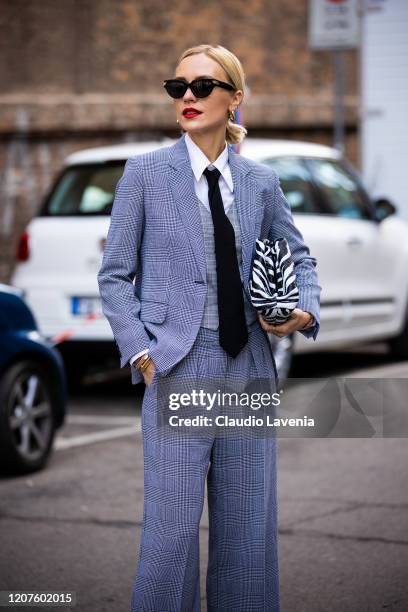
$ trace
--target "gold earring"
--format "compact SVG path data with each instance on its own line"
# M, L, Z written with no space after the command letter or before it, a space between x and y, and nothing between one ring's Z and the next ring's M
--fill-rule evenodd
M235 118L235 115L233 111L229 111L228 116L229 114L229 120L232 122L234 122Z
M179 120L177 118L176 123L179 123Z

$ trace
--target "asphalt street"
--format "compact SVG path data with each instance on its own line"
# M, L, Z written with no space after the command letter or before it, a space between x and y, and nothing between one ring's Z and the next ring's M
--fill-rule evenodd
M65 608L81 612L129 612L131 587L136 566L143 509L143 459L140 428L140 410L143 388L133 387L124 376L103 383L92 381L70 400L67 424L58 434L54 452L47 468L41 472L27 477L3 479L0 483L0 590L76 591L77 605ZM373 437L349 439L339 438L278 439L279 549L282 612L320 612L408 611L408 448L406 437L392 438ZM408 378L408 362L393 362L380 346L345 352L299 356L296 361L295 376L312 376L318 370L319 376L394 377ZM206 610L205 599L205 577L207 557L208 520L205 503L200 529L202 611Z

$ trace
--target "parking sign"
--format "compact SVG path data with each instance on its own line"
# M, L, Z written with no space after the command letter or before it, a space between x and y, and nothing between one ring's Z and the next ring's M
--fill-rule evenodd
M344 49L357 47L359 43L359 0L309 0L309 44L312 49Z

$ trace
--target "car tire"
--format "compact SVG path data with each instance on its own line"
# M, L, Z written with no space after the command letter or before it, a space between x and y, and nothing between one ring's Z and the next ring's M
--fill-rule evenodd
M390 350L391 355L397 358L402 359L408 359L408 307L407 309L405 319L405 324L402 330L399 335L389 340L388 343Z
M3 375L0 382L0 472L8 474L21 474L33 472L42 469L45 465L51 452L56 429L54 408L55 394L53 383L45 365L33 359L27 359L12 365Z

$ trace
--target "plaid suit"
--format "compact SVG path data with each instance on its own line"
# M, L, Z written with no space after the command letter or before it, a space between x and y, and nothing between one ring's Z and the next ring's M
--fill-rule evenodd
M132 157L127 161L123 175L117 184L110 225L98 278L103 312L109 322L120 353L120 366L125 367L133 355L146 348L156 364L158 373L165 374L190 350L201 324L206 294L206 263L202 225L198 206L191 206L196 199L193 186L193 177L183 134L174 145ZM256 238L261 236L273 239L285 236L288 240L294 262L300 295L299 308L312 313L316 321L313 327L300 331L304 336L316 338L320 325L320 290L315 268L316 263L293 220L289 205L282 191L277 174L265 165L241 156L229 145L229 162L234 185L234 197L241 229L244 288L247 291ZM142 374L132 367L132 383L143 382Z
M175 145L130 158L118 183L101 267L98 275L103 311L110 323L120 354L120 365L125 368L131 356L147 347L156 365L153 381L145 390L142 407L142 428L144 459L144 508L139 559L132 592L131 612L200 612L199 555L199 526L207 480L210 525L207 582L207 608L209 612L279 612L279 583L277 533L276 437L249 438L244 435L221 438L209 430L204 437L180 437L176 442L158 426L160 381L174 381L197 377L208 380L266 379L271 381L272 391L276 388L276 368L267 336L256 319L250 326L248 343L234 360L219 345L218 330L201 326L207 292L207 267L202 220L193 185L193 176L183 135ZM320 290L315 269L316 263L293 221L289 205L282 192L276 173L266 166L240 156L229 146L229 161L234 187L234 199L240 227L244 289L246 294L256 237L287 238L293 256L300 296L299 307L314 314L315 326L301 333L316 340L319 327ZM132 367L132 383L143 381L141 374Z

